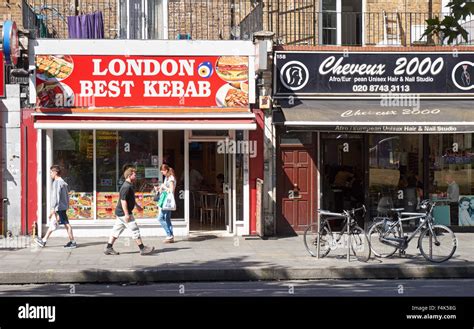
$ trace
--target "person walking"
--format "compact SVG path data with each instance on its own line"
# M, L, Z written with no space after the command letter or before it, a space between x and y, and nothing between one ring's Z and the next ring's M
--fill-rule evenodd
M51 187L50 201L51 205L50 213L48 218L49 222L49 228L42 240L36 236L35 243L41 247L45 247L48 240L53 231L57 229L59 225L64 225L66 228L68 236L70 241L63 247L71 249L78 247L74 239L72 227L69 223L67 215L67 210L69 207L69 192L68 185L61 176L61 167L57 165L50 166L50 176L53 180Z
M159 214L158 219L161 225L165 231L167 236L163 242L166 243L173 243L174 241L173 227L171 221L171 214L172 210L167 210L159 208ZM174 170L166 164L162 164L160 168L161 173L165 176L165 179L159 190L161 192L165 191L169 194L174 194L175 186L176 182Z
M124 173L125 181L120 189L120 194L115 211L116 219L112 232L104 251L104 255L119 255L119 252L117 252L113 249L113 245L125 228L129 229L132 233L133 238L139 247L141 255L149 255L154 251L154 247L148 247L144 245L141 239L139 228L132 213L133 209L137 206L137 208L142 208L138 205L136 205L135 196L135 192L133 188L133 184L136 180L136 168L127 168Z

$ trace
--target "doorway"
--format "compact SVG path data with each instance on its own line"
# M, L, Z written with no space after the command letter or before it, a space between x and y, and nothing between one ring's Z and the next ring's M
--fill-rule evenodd
M278 236L290 236L303 231L307 225L313 222L315 217L316 201L315 197L317 184L316 173L316 165L314 139L314 134L310 132L283 132L279 134L280 138L278 147L277 170L280 174L277 175L277 220L276 231Z
M189 227L191 231L222 231L233 232L233 214L232 207L234 194L235 194L233 181L234 169L234 155L223 151L220 147L221 141L208 141L190 140L189 145L189 194L190 198Z
M364 143L363 135L351 134L339 134L321 133L321 162L324 166L321 169L322 208L326 210L337 212L362 206L365 201L365 194L366 186L365 182Z

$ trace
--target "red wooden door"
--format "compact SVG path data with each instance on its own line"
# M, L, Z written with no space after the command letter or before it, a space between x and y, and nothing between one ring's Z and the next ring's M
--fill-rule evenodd
M312 147L294 146L280 146L279 161L277 174L278 178L277 193L277 205L278 209L277 230L277 235L293 235L297 232L302 232L308 224L313 221L314 213L314 200L316 184L314 172L315 162L313 158L314 152Z

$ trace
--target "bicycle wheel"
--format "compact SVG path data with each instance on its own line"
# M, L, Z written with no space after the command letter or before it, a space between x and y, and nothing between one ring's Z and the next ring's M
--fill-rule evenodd
M317 249L318 241L320 244L320 257L324 257L330 252L331 248L331 243L333 238L332 233L327 224L322 225L320 233L318 235L317 225L316 223L307 227L304 233L304 242L306 249L313 257L317 257Z
M370 258L371 251L370 247L370 243L368 238L364 230L356 225L351 229L350 235L351 233L350 239L351 249L353 253L359 261L363 262L367 262Z
M432 262L440 263L445 261L451 258L455 251L457 247L457 240L455 235L452 230L445 226L441 225L432 225L433 235L427 227L420 235L419 242L419 246L421 254L428 260Z
M383 258L392 256L396 252L398 248L394 246L383 243L380 239L382 236L390 238L397 238L399 235L399 231L394 227L388 232L385 227L386 222L383 220L377 222L372 225L369 231L368 236L370 243L371 249L375 256Z

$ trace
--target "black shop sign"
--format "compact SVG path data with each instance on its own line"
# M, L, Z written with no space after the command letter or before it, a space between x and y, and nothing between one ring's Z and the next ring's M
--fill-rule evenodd
M445 53L363 52L299 52L277 51L275 55L275 63L274 82L276 98L287 98L291 96L314 98L378 98L383 95L396 94L414 95L426 98L440 97L453 98L465 98L474 97L474 53L464 53L453 52Z

